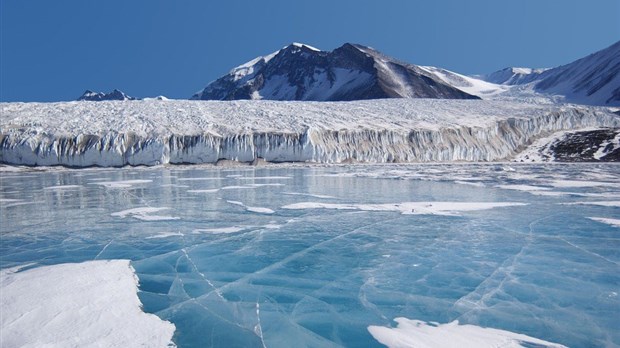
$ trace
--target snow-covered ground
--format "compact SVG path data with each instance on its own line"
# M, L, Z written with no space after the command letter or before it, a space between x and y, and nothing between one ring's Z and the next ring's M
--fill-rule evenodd
M620 129L588 128L583 129L560 131L537 139L529 146L515 157L513 161L522 162L550 162L566 160L572 157L578 160L589 161L600 161L620 148ZM570 153L565 153L558 150L559 146L563 150L570 149Z
M540 136L560 131L596 127L620 127L620 117L603 108L503 101L414 99L386 99L352 102L290 102L256 101L211 102L199 101L161 101L37 103L1 103L2 113L0 127L0 163L31 165L105 166L150 165L173 163L215 163L221 160L251 162L263 159L270 162L316 162L320 163L363 162L495 161L510 158Z
M0 327L1 331L0 342L2 347L166 347L173 345L171 340L175 329L174 325L151 314L143 313L137 293L138 281L128 260L112 260L110 261L94 261L41 267L19 272L18 268L3 269L0 273L0 307L2 311Z

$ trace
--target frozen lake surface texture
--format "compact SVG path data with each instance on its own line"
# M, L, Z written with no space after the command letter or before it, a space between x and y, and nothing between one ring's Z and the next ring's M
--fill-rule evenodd
M620 166L612 164L422 164L414 165L219 167L167 167L108 169L2 171L0 185L2 310L2 345L37 346L62 342L68 346L107 345L116 336L124 346L235 347L522 347L620 347ZM132 328L136 335L122 333L122 326Z

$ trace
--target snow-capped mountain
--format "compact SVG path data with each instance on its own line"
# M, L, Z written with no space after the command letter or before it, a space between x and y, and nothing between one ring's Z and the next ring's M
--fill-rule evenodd
M82 96L77 99L79 101L98 101L121 100L136 100L136 98L127 95L123 92L115 88L112 92L108 93L98 92L94 92L87 89Z
M211 83L201 91L195 94L191 99L208 100L261 99L276 100L343 101L366 99L400 98L478 99L478 97L467 93L446 83L425 69L390 58L371 48L360 45L347 43L331 52L322 51L305 44L294 43L270 55L259 57L233 69L226 75Z
M140 100L150 101L151 100L166 101L171 100L165 96L161 95L154 97L146 97Z
M536 83L535 89L540 92L564 95L567 101L596 105L620 105L620 40L609 47L566 65L551 69L542 74L540 81Z
M463 75L446 69L430 66L419 66L417 67L423 70L444 82L466 93L477 96L483 99L494 99L494 97L504 92L510 90L510 86L506 86L485 81L476 78Z
M541 74L550 69L537 69L517 67L508 67L490 74L484 75L475 75L472 77L491 83L505 85L517 85L529 83L538 79L539 79Z
M592 105L620 106L620 40L609 47L568 64L554 68L544 69L508 68L486 75L476 77L491 83L506 85L530 85L533 91L545 95L559 97L560 101Z

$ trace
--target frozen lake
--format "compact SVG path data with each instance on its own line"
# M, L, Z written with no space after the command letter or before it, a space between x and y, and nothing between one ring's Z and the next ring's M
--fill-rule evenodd
M96 260L129 259L139 279L139 296L144 310L176 325L173 341L180 347L208 346L219 347L330 347L378 347L402 331L368 327L397 327L396 317L445 324L458 320L461 324L500 329L572 347L620 347L620 165L607 164L557 165L476 164L426 165L399 165L312 167L176 167L2 172L0 186L1 230L0 265L3 270L27 264L26 268Z

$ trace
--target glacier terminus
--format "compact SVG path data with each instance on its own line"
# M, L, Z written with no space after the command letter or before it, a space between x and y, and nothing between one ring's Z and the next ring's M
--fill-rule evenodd
M570 104L555 104L478 100L381 99L377 100L346 102L213 101L152 100L50 103L4 103L0 139L0 162L16 165L44 166L61 165L73 167L178 164L188 163L203 164L229 160L243 163L268 162L303 162L326 163L358 162L367 163L471 161L509 161L539 138L561 131L591 128L600 129L620 127L620 116L608 109ZM612 146L604 152L620 148L619 143Z

